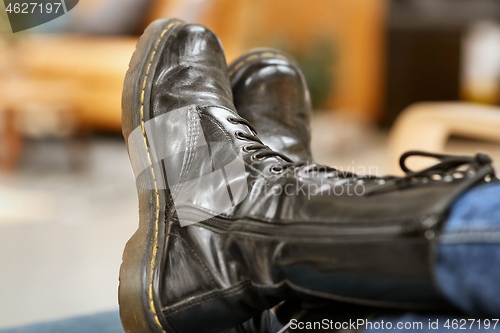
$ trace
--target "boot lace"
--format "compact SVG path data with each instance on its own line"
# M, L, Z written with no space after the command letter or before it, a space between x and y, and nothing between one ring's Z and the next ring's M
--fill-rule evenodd
M243 139L252 143L243 147L244 152L253 152L252 159L258 160L262 160L271 157L278 157L282 159L285 163L293 163L293 161L285 155L281 153L275 151L270 148L266 145L257 137L257 133L254 127L247 120L243 118L229 117L228 121L234 124L241 124L247 126L251 130L252 134L247 133L242 131L236 131L235 136L240 139Z
M367 190L364 194L369 195L390 189L395 186L404 186L420 182L425 183L433 180L449 182L455 179L469 177L473 182L484 178L485 181L491 181L495 176L491 158L485 154L479 153L474 156L460 156L441 154L419 151L409 151L402 155L399 162L401 169L407 174L403 177L382 177L384 182ZM407 167L406 163L407 159L412 156L417 156L435 158L439 160L438 163L425 169L418 171L414 171Z
M284 162L279 165L275 165L271 167L271 171L276 174L284 172L289 169L302 168L307 172L326 172L329 178L346 178L373 179L379 184L370 188L365 192L365 195L370 195L391 189L396 186L404 186L420 182L425 184L431 180L449 182L455 179L470 177L472 182L484 178L486 182L495 179L495 172L492 166L492 160L488 155L479 153L474 156L460 156L434 153L419 151L408 151L401 156L399 163L401 168L406 174L404 177L387 176L383 177L378 177L369 175L365 176L359 176L353 173L349 172L340 171L334 168L317 164L295 163L285 155L275 151L267 146L257 137L257 133L255 129L246 119L239 117L231 117L227 120L235 124L241 124L247 126L253 134L251 134L241 131L236 131L235 136L253 143L245 146L242 149L247 152L254 152L252 159L261 160L271 157L280 157ZM437 164L419 171L414 171L407 167L406 162L408 158L413 156L417 156L435 158L439 160ZM464 170L462 166L468 166Z

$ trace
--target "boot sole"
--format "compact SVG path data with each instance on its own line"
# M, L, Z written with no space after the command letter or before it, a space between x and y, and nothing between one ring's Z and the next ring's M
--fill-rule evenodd
M148 158L149 167L143 172L150 172L150 176L153 181L153 189L145 189L138 185L139 207L139 225L137 230L126 244L123 254L120 271L118 295L121 319L125 332L134 333L146 333L175 332L162 316L160 298L156 297L158 285L158 267L157 263L161 262L160 254L164 244L161 236L165 233L164 213L165 203L169 200L167 192L158 188L154 174L158 172L152 164L151 154L145 132L145 122L152 118L149 109L150 95L155 69L166 42L184 22L173 19L162 19L151 23L140 38L131 59L124 83L122 99L122 130L129 150L128 137L135 128L141 127Z

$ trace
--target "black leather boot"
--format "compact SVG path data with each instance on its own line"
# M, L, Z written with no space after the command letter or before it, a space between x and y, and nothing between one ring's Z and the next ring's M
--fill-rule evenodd
M218 332L235 326L287 299L313 296L362 304L413 309L436 307L442 299L432 284L430 239L434 238L451 202L462 192L494 175L490 160L482 154L474 158L437 156L442 161L432 168L400 178L360 178L315 164L304 166L296 165L286 156L263 145L249 122L238 115L234 108L224 55L218 40L207 28L174 20L160 20L150 25L139 42L126 77L123 98L123 129L137 182L140 220L139 227L125 248L120 275L119 301L122 321L127 332ZM456 171L462 165L470 166L467 172Z
M308 88L304 76L292 57L285 53L274 49L257 49L249 52L234 61L229 67L229 72L233 95L234 103L239 115L251 123L259 134L259 138L272 149L284 154L296 162L312 162L310 143L310 121L312 110Z
M234 104L239 115L249 121L256 129L262 142L274 150L286 155L295 162L312 163L310 144L310 120L312 113L312 108L307 84L301 70L291 56L279 50L269 48L253 49L229 64L229 76L232 88ZM274 333L285 329L284 333L292 331L284 327L293 320L297 322L323 322L322 329L314 329L319 332L344 331L332 329L325 321L346 323L350 320L355 322L359 319L374 315L380 309L369 307L356 306L340 302L326 302L322 299L318 299L313 302L304 303L293 300L283 302L271 309L265 311L234 329L247 333ZM295 325L292 332L306 332L311 330L305 329L298 329L299 325Z
M257 131L261 140L272 149L285 154L296 162L313 163L310 146L310 126L309 122L312 112L307 85L300 69L293 58L284 52L274 49L267 48L252 50L232 62L229 66L229 71L234 103L240 116L250 121ZM357 324L364 319L369 318L373 321L379 316L392 314L394 310L357 305L344 302L327 302L323 299L315 299L305 303L295 300L285 301L237 327L245 333L272 333L284 330L283 332L311 332L305 324L315 324L315 332L338 332L353 331L353 326L346 323ZM438 310L448 313L453 310L446 306ZM357 330L362 330L362 326L356 326ZM289 324L289 329L285 328Z

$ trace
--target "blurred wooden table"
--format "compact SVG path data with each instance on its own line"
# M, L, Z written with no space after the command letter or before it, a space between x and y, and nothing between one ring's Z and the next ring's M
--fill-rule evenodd
M136 38L111 38L89 37L74 35L31 35L8 40L0 40L0 135L2 142L0 146L0 167L4 169L13 169L22 150L22 137L42 137L47 136L68 137L79 131L90 128L119 132L121 128L121 98L122 86L130 57L135 47Z

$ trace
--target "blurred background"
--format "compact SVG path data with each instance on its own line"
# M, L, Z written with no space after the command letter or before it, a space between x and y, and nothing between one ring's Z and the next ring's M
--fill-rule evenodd
M154 18L175 17L206 25L221 38L229 62L252 47L277 47L290 53L297 59L307 78L315 109L312 125L314 155L317 161L348 171L377 174L398 173L398 156L408 149L419 149L459 154L490 153L499 167L500 152L500 2L495 0L107 0L82 0L68 13L35 28L12 34L5 9L0 5L0 327L117 308L118 270L124 245L138 225L138 208L134 181L121 132L121 89L128 62L141 32ZM413 167L423 167L427 161L414 160Z

